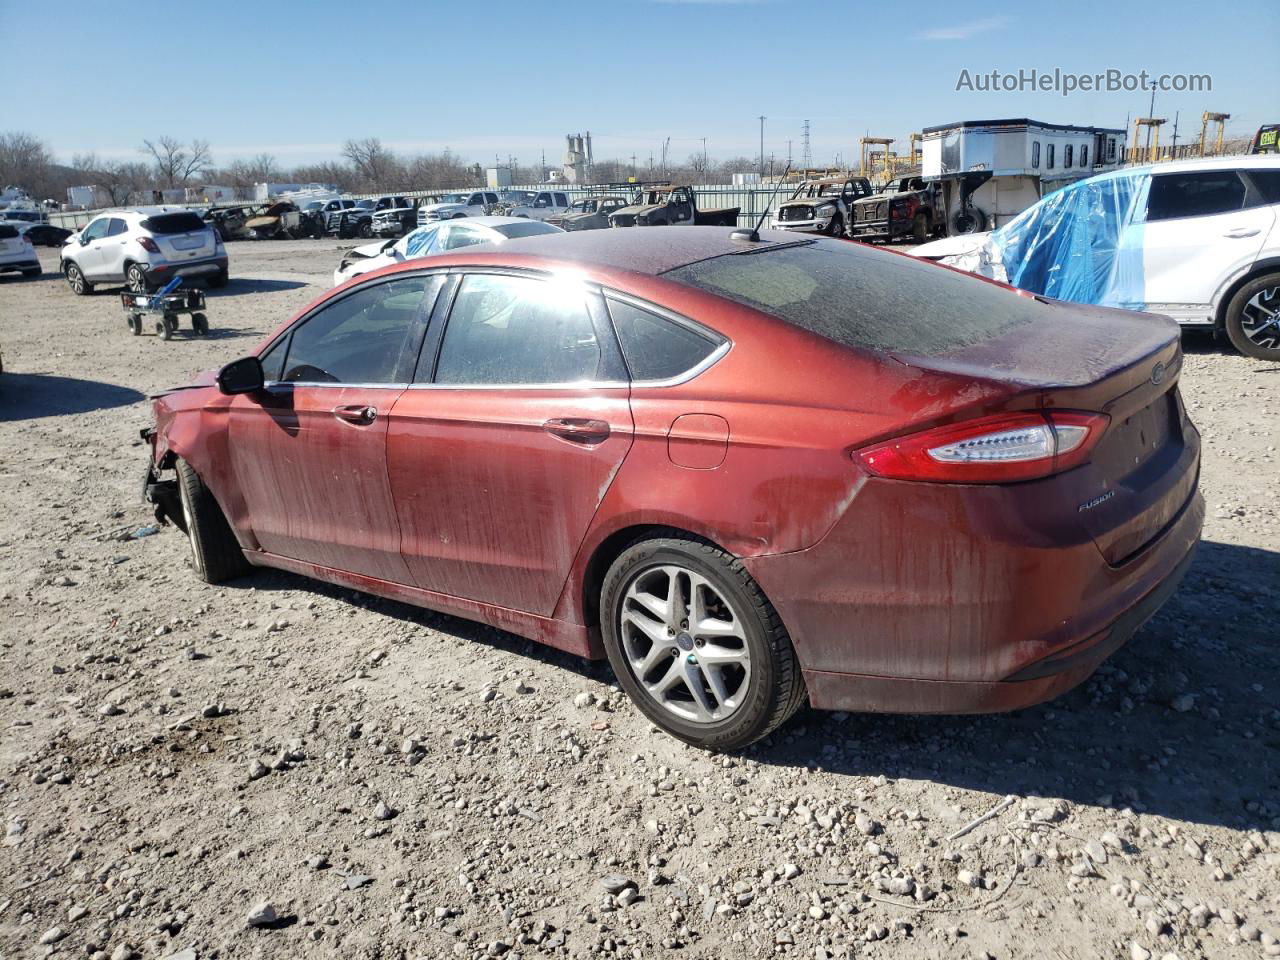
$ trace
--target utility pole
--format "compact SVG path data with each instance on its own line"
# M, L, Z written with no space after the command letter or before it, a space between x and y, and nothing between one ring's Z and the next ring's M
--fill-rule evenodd
M767 118L763 115L759 115L760 127L760 145L759 174L762 180L764 176L764 151L763 147L764 133L764 123Z

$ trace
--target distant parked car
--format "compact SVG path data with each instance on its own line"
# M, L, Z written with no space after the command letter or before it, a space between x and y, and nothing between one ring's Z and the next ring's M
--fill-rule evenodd
M497 193L490 191L475 191L449 194L442 197L439 202L419 206L417 222L420 226L432 221L454 219L462 217L473 217L488 216L499 201Z
M870 181L864 177L834 177L806 181L800 184L789 199L779 204L772 221L773 229L810 233L823 233L833 236L843 236L851 217L851 210L855 201L871 194Z
M79 295L91 294L95 285L123 283L134 293L145 293L165 284L175 275L202 279L211 287L223 287L228 281L228 255L212 227L190 210L172 207L144 207L131 210L115 211L98 216L63 247L60 267L72 290Z
M569 205L567 194L560 191L541 191L534 194L532 201L512 206L506 213L511 216L540 220L545 220L550 217L562 215L568 211Z
M297 239L310 236L319 238L324 235L323 223L317 215L302 211L291 201L278 201L246 221L247 234L252 239Z
M0 272L20 272L25 277L40 276L41 267L30 238L15 224L0 222Z
M1154 312L1170 316L1186 329L1224 331L1241 354L1280 361L1280 156L1234 156L1127 168L1074 183L1046 196L1003 227L989 233L952 237L916 248L912 253L1057 299Z
M568 232L598 229L605 229L610 226L609 217L612 213L628 205L629 201L626 197L613 195L582 198L574 201L564 213L547 218L543 221L560 227Z
M371 243L346 251L334 275L334 284L338 285L356 276L396 263L444 251L485 243L500 243L516 238L563 232L560 228L541 221L509 217L466 218L464 222L438 221L418 228L397 241Z
M373 235L386 238L402 236L414 228L417 222L417 204L411 199L402 196L383 197L376 201L371 224L371 231Z
M72 234L72 231L46 223L0 220L0 223L6 223L17 228L19 232L29 238L33 246L61 247Z

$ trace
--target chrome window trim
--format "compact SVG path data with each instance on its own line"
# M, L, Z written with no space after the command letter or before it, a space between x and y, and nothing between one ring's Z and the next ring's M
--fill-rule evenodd
M573 381L572 382L542 383L443 384L429 383L411 383L406 387L410 390L523 390L579 390L584 391L629 388L632 384L627 381Z
M402 389L409 385L404 383L335 382L331 381L292 381L270 380L264 382L264 388L269 390L273 387L320 387L336 389Z

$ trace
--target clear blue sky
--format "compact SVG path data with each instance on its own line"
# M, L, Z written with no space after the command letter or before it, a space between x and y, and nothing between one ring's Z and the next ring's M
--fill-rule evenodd
M765 152L799 157L802 121L809 118L815 163L854 155L861 135L905 137L913 129L954 120L1020 116L1066 123L1122 126L1127 116L1147 113L1149 93L957 92L959 72L1051 70L1211 74L1212 93L1157 93L1155 113L1170 118L1181 111L1179 139L1197 136L1203 109L1233 113L1229 133L1245 134L1280 116L1280 1L1248 0L1217 5L1185 0L1038 3L806 2L803 15L789 0L708 0L393 2L382 0L192 4L131 0L126 4L0 0L8 89L0 130L27 130L47 140L62 161L83 150L132 159L143 137L206 138L217 162L268 152L286 166L334 157L347 137L376 136L399 151L436 151L447 146L470 160L491 163L495 153L533 164L542 150L558 163L567 132L593 132L596 158L658 155L667 136L676 159L706 147L711 157L758 154L760 113L765 115Z

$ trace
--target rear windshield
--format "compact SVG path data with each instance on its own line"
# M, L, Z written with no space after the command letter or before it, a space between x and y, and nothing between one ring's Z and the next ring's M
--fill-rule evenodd
M988 341L1017 325L1033 321L1046 306L997 286L930 263L837 240L820 240L716 257L669 271L664 277L755 308L847 347L929 356Z
M197 214L186 212L178 212L151 216L143 220L140 225L151 233L161 235L183 233L202 230L207 228L205 222Z
M552 225L530 220L516 223L505 223L492 227L498 232L509 239L552 233L562 232Z
M19 233L16 227L4 224L0 224L0 239L10 239L18 237Z

